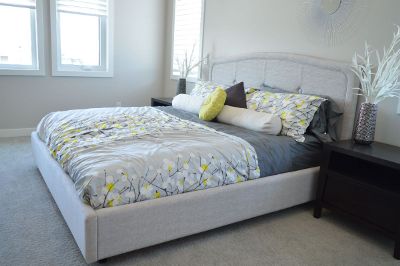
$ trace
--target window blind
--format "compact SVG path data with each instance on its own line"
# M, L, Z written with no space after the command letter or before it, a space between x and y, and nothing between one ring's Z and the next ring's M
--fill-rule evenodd
M0 5L4 5L11 6L20 7L35 8L36 6L36 0L0 0Z
M175 0L174 34L173 55L173 76L180 76L177 60L184 61L185 52L187 52L189 58L194 47L193 58L193 62L197 63L200 59L201 41L202 6L203 0ZM197 78L199 74L199 66L190 73L189 77L193 78Z
M106 0L57 0L57 11L62 12L74 13L87 15L106 16L107 16L108 12L108 1Z

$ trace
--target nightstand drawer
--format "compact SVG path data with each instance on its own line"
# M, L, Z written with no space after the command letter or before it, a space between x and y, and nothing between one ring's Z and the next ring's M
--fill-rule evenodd
M394 233L397 229L397 221L396 217L398 209L399 198L395 195L365 184L357 180L346 177L339 174L329 173L327 176L325 191L323 198L323 201L347 213L374 224L385 230L389 233Z

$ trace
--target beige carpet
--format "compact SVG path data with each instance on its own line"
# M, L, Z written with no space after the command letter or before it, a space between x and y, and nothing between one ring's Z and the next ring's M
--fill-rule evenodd
M312 218L312 205L304 205L276 213L267 215L193 236L111 258L103 265L400 265L392 256L393 242L377 232L361 227L335 214L327 213L320 219ZM0 140L0 265L86 265L72 237L47 188L34 164L28 138L9 138Z

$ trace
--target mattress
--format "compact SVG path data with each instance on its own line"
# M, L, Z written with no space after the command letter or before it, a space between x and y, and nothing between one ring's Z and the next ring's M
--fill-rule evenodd
M265 176L307 168L317 165L320 151L320 143L312 139L301 144L288 137L268 135L218 123L200 121L195 115L170 108L131 107L133 108L103 108L57 112L50 114L43 119L38 128L40 138L45 142L53 156L71 177L82 200L96 209L120 205L241 182Z

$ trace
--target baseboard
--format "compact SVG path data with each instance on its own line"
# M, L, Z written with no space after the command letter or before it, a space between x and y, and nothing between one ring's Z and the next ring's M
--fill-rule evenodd
M11 137L29 136L30 136L31 132L35 131L35 128L20 128L18 129L0 129L0 138Z

